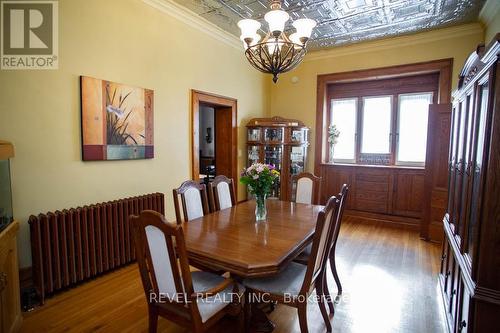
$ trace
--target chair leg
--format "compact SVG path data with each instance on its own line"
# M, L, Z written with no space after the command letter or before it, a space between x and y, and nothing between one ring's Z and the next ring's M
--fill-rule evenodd
M325 304L326 298L325 300L326 297L323 291L323 285L322 287L323 281L320 280L322 279L318 279L315 284L316 288L317 295L319 296L319 300L318 305L319 307L325 323L326 329L327 327L327 332L331 332L332 330L331 324L329 318Z
M331 270L335 280L337 287L338 291L336 299L337 304L339 300L339 298L338 296L342 295L342 288L339 277L337 271L335 257L335 251L332 251L330 255L330 262Z
M149 314L149 333L155 333L157 332L158 314L155 310L150 307L149 308L148 310Z
M307 314L307 301L298 304L298 312L299 322L301 333L308 333Z
M330 314L334 315L334 307L332 299L328 286L327 277L327 275L326 266L323 273L322 272L321 281L323 294L324 294L329 308Z

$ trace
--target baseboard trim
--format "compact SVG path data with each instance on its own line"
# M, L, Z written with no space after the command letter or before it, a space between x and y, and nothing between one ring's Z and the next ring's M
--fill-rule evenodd
M354 210L346 210L344 214L351 217L359 217L364 219L382 222L388 225L406 229L418 231L421 221L420 219L393 215L384 214L369 212Z

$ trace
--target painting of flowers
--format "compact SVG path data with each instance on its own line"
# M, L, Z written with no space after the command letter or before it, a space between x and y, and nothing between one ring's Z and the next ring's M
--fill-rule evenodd
M82 157L83 161L100 160L120 160L154 158L153 132L153 100L154 94L152 90L116 83L109 81L82 76L81 83L82 139Z

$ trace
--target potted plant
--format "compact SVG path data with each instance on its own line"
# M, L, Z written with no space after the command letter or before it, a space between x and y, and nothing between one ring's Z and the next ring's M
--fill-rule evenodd
M248 191L255 196L256 202L255 216L257 221L265 220L267 215L266 204L266 199L280 174L273 165L259 163L255 163L242 171L241 175L240 182L248 186Z
M328 141L330 150L329 157L329 162L333 162L334 149L334 145L338 143L338 139L340 135L340 132L335 125L330 125L328 128Z

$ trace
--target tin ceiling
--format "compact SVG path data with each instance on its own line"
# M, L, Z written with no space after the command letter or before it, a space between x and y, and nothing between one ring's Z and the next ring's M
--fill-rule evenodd
M303 17L314 19L318 24L313 32L312 39L308 45L308 49L317 49L406 34L447 26L476 21L480 10L484 4L485 0L287 0L282 2L282 8L288 12L292 20ZM218 26L234 35L239 37L239 30L236 23L242 18L252 18L260 21L264 29L268 28L263 18L265 13L269 10L269 2L265 0L173 0L179 4L184 6ZM289 22L286 29L293 28ZM265 34L264 30L260 34Z

